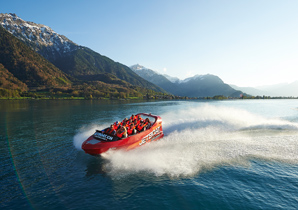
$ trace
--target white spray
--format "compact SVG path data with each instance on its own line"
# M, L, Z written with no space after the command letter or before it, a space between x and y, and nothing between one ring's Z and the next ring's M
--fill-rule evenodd
M105 154L105 158L108 160L105 166L109 173L114 174L142 172L147 172L155 174L156 176L167 175L172 177L189 176L223 165L249 165L249 161L253 158L275 161L281 161L291 163L298 163L298 124L279 119L268 119L261 116L255 115L244 110L234 108L207 105L199 107L175 112L166 113L162 116L164 123L164 131L166 135L163 139L146 145L128 152L119 151L115 151Z

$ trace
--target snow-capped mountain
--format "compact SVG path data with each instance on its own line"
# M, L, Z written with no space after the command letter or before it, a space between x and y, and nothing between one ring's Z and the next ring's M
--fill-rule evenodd
M152 70L138 64L136 64L130 67L133 71L141 73L145 76L147 76L151 77L157 75L161 75L156 72Z
M16 37L24 42L36 51L43 55L43 56L47 58L51 57L51 58L61 54L70 52L79 48L79 46L64 36L59 34L54 31L49 27L41 24L37 24L29 21L25 21L19 17L15 14L10 13L8 14L0 14L0 23L2 26L4 28Z
M16 15L11 13L9 14L0 14L0 27L3 28L17 38L44 57L62 71L68 75L81 81L99 81L110 84L118 83L127 85L127 83L160 92L165 92L165 91L153 84L142 78L135 73L128 67L105 56L103 56L89 48L82 46L81 47L64 36L57 33L47 26L41 24L37 24L29 21L25 21ZM124 81L115 80L115 77Z
M140 76L154 84L159 86L168 92L176 95L194 97L200 97L220 95L240 97L239 96L242 92L236 90L231 87L223 82L220 78L214 75L206 74L208 75L196 75L192 77L181 80L167 75L163 75L156 72L143 66L137 64L129 67L134 71Z
M130 67L134 72L144 79L160 87L170 93L172 93L171 91L174 87L175 86L174 83L173 83L164 76L152 70L138 64L137 64Z

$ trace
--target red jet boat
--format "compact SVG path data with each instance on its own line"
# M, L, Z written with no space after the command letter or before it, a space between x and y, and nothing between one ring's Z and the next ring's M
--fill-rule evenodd
M105 132L106 128L102 131L96 130L96 132L86 140L82 143L82 149L87 153L91 155L99 155L109 150L121 149L126 150L130 150L145 144L146 143L160 139L164 136L162 128L162 120L160 116L149 114L144 113L140 113L134 116L139 116L144 119L149 117L150 122L150 126L145 130L128 136L124 138L120 138L114 135L108 134Z

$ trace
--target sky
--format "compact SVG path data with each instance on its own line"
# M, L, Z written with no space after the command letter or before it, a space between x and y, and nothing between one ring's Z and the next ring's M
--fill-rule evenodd
M118 62L128 66L139 64L160 73L183 79L196 75L212 74L220 77L225 83L245 87L252 87L282 83L290 83L298 80L298 0L292 0L155 0L53 0L49 1L41 0L36 1L30 0L0 0L0 13L14 13L24 20L46 25L50 27L56 32L65 36L77 44L87 47Z

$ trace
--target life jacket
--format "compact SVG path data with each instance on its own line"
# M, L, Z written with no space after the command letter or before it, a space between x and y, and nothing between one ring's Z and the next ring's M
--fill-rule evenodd
M132 117L131 115L130 120L131 118L132 122L136 119L138 118L136 116Z
M125 129L124 131L120 133L116 133L117 137L122 138L125 132Z
M116 130L117 130L119 126L117 126L119 125L114 123L113 125L113 129Z
M113 126L114 130L117 130L121 124L121 122L117 121L115 122L114 122Z
M127 121L125 126L128 128L130 127L130 123L131 122Z
M130 135L134 134L135 127L131 128L130 126L128 129L127 127L127 134Z
M142 118L139 114L137 118L136 118L139 123L140 121L144 119Z
M137 124L138 124L142 123L140 122L144 120L140 118L141 119L137 119Z
M137 120L135 120L131 123L133 123L135 127L139 124Z
M144 124L140 124L137 126L137 130L140 132L141 132L145 125Z
M112 134L115 129L107 128L105 131L105 133L110 134Z

